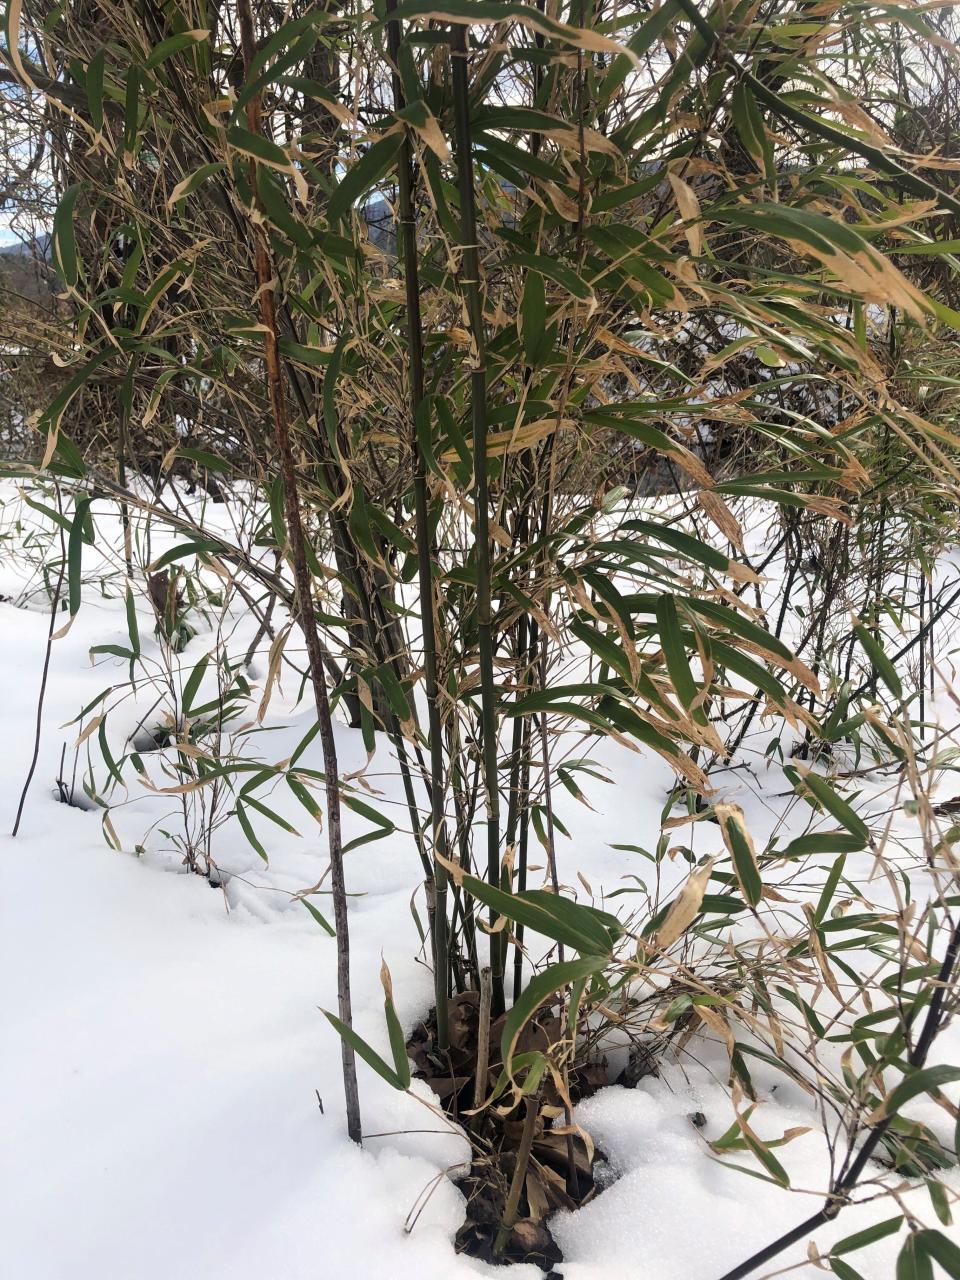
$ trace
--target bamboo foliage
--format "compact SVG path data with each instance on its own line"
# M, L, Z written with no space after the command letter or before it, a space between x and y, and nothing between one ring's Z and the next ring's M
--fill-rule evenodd
M725 853L691 870L678 896L630 924L632 959L620 951L625 924L560 892L554 786L583 799L576 778L596 737L666 761L692 821L712 802L711 771L731 763L758 717L797 733L807 754L845 743L907 759L901 674L878 638L894 522L884 496L892 477L910 476L895 528L913 562L937 554L944 532L913 514L957 501L956 372L922 369L924 345L960 326L946 283L954 277L952 166L897 144L912 112L888 29L908 34L914 57L954 56L949 22L913 5L699 3L683 0L627 10L604 1L554 9L502 0L380 0L369 13L348 3L277 11L184 2L162 12L96 0L30 18L8 5L4 57L22 112L50 142L59 324L17 319L18 350L53 353L58 385L34 408L35 444L19 474L52 476L78 494L73 544L82 554L82 502L102 493L173 523L195 556L229 564L278 598L305 637L321 737L340 970L340 1010L351 1135L360 1136L352 1049L371 1059L350 1025L348 930L338 806L358 802L338 779L331 707L346 706L370 753L384 737L402 775L408 826L426 885L438 1052L449 1052L448 998L479 989L488 947L493 1018L505 1015L502 1088L533 1103L547 1073L563 1099L580 1018L653 967L707 917L763 908L765 866L784 850L757 850L733 806L716 804ZM759 605L764 564L752 560L743 515L762 503L788 552L787 597L814 555L825 606L793 648ZM247 543L194 528L165 491L186 467L253 486L258 526ZM873 837L835 787L788 764L796 795L837 820L829 854L867 846ZM538 1009L563 992L566 1049L518 1065L517 1038ZM822 919L804 927L804 963L822 963ZM558 947L558 963L534 974L530 935ZM858 541L882 568L853 591ZM528 884L534 843L547 852L546 890ZM376 1069L397 1088L410 1082L400 1053ZM866 655L876 676L857 688L853 652ZM561 760L557 744L575 736L586 757ZM146 500L128 477L153 474ZM513 946L513 1010L504 991ZM118 396L123 414L92 414ZM880 684L890 717L874 710Z

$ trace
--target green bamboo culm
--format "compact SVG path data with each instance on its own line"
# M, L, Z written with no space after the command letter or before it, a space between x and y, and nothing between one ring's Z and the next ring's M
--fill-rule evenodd
M452 81L455 119L454 152L460 203L461 263L458 283L463 296L471 342L472 367L470 385L474 481L474 513L477 608L482 729L483 782L487 808L487 880L493 886L500 887L500 812L496 699L494 682L491 595L491 548L488 513L487 456L486 366L469 105L468 52L466 26L459 24L454 27L451 38ZM504 1010L504 965L506 934L500 931L490 933L490 963L492 982L492 1015L497 1018ZM489 925L494 926L498 917L491 909Z
M423 337L413 192L414 184L414 159L409 134L405 134L398 169L399 228L404 268L409 373L410 433L414 464L414 492L420 614L422 633L425 695L427 703L430 764L429 795L433 876L427 892L433 892L432 939L438 1049L448 1049L449 931L447 910L448 874L442 859L448 858L444 804L445 797L442 729L438 698L437 661L433 567L435 552L431 541L425 460L419 447L417 425L425 398ZM406 104L399 68L401 33L401 21L391 17L387 27L395 110L400 111ZM387 13L392 15L396 7L396 0L387 0Z

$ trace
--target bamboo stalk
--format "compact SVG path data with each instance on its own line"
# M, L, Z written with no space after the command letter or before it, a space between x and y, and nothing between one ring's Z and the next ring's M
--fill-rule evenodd
M529 779L529 716L517 716L514 720L511 755L508 807L505 841L507 850L518 848L517 873L517 890L523 892L526 887L527 865L527 835L529 811L528 783ZM517 694L520 688L519 678L521 671L526 677L528 652L528 628L530 621L526 613L521 613L516 626ZM522 949L523 925L515 921L513 933L515 940L513 994L514 1002L519 996L522 985ZM527 535L526 511L521 516L520 535L525 541Z
M526 1113L513 1176L500 1226L494 1241L494 1254L497 1258L502 1254L508 1242L513 1228L517 1220L520 1200L528 1168L539 1111L540 1093L539 1088L533 1097L527 1097L525 1101Z
M472 349L470 388L474 477L474 518L481 709L483 776L487 815L487 877L489 884L500 888L500 810L496 700L493 664L493 635L491 593L491 542L489 528L486 428L486 366L469 108L469 88L466 26L457 23L452 31L451 52L455 126L454 151L460 200L461 262L459 282L466 309ZM490 958L493 1016L498 1017L504 1010L504 971L506 932L498 930L490 933ZM490 927L496 923L497 914L491 910Z
M264 330L264 354L275 441L280 456L285 515L295 586L295 609L305 640L316 707L324 766L327 825L337 951L338 1014L345 1026L352 1026L350 982L350 946L342 846L338 762L331 714L324 676L325 653L316 623L298 487L282 377L273 286L273 273L268 241L262 225L253 225L260 314ZM340 1036L348 1135L359 1144L362 1136L354 1049ZM237 0L245 76L249 76L256 45L250 0ZM245 108L250 132L262 133L259 93L254 95ZM250 161L251 190L256 191L256 162Z
M18 836L27 797L35 772L39 755L46 692L49 675L53 641L67 569L67 554L62 525L59 531L61 555L58 577L51 597L50 616L36 710L34 738L31 760L19 800L11 835L13 839ZM62 508L59 485L56 490L56 498L58 513Z
M477 1057L474 1085L473 1108L477 1109L482 1106L486 1094L489 1059L491 1018L491 977L489 967L483 967L480 976L480 990Z
M530 717L523 717L525 726L523 740L523 762L520 781L521 792L524 798L520 816L520 827L517 863L517 892L524 892L527 886L530 813L529 797L530 793ZM514 1002L519 998L523 985L523 967L524 955L523 950L524 926L518 922L514 928L515 940L513 994Z
M418 445L417 422L424 399L424 361L415 217L413 204L414 164L409 134L405 132L398 172L400 225L403 251L409 367L410 434L414 463L414 490L420 615L422 630L425 696L427 701L430 762L429 789L433 859L434 900L433 933L434 973L438 1049L448 1048L449 940L447 905L448 875L443 860L448 857L444 802L445 797L442 728L439 708L433 565L436 555L431 542L425 460ZM401 22L391 18L387 28L389 52L393 63L392 82L395 106L399 112L406 104L399 68ZM387 0L387 13L394 13L397 0Z

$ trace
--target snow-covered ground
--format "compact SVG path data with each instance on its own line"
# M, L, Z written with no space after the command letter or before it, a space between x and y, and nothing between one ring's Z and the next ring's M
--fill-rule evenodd
M108 847L97 812L59 803L55 787L64 742L71 767L79 709L127 671L122 658L89 658L90 646L127 643L123 596L105 599L93 581L71 629L54 643L38 764L19 836L0 838L0 969L3 985L0 1091L4 1114L0 1180L0 1275L16 1280L305 1280L319 1275L427 1280L487 1274L489 1267L454 1253L452 1239L463 1218L463 1198L446 1173L468 1157L464 1138L415 1098L396 1093L360 1062L363 1150L345 1137L338 1040L319 1010L336 1007L334 943L292 895L321 879L326 863L326 838L288 794L276 806L302 833L299 839L264 821L256 827L271 857L266 866L231 821L216 831L216 861L225 874L221 888L186 870L164 831L176 826L179 798L135 788L110 813L121 851ZM815 1210L829 1177L829 1154L808 1099L769 1067L752 1067L761 1101L750 1122L763 1137L812 1126L776 1153L790 1174L793 1193L740 1173L716 1157L707 1144L732 1124L725 1047L703 1039L695 1053L631 1090L612 1085L581 1105L578 1115L620 1176L595 1202L550 1224L565 1256L558 1270L568 1280L711 1280ZM399 832L347 855L355 1019L359 1033L387 1053L379 974L381 955L390 965L400 1017L409 1029L431 1004L431 984L409 902L422 877L410 840ZM559 814L571 835L558 849L561 880L583 894L578 872L600 897L650 873L650 864L615 843L655 847L671 773L662 761L608 744L595 753L614 783L590 789L592 812L558 787ZM0 655L0 821L9 833L30 758L49 615L42 595L23 601L24 567L11 540L1 552ZM726 798L742 803L759 845L783 816L787 787L777 765L769 771L718 775ZM254 747L267 759L288 757L311 724L286 678ZM898 1211L887 1197L849 1210L816 1240L820 1246ZM400 806L399 781L385 740L366 775L381 807ZM893 1277L898 1240L881 1241L851 1259L866 1280ZM337 727L343 771L361 770L366 758L358 731ZM132 702L108 718L116 752L139 716ZM932 1103L911 1109L949 1143L950 1119ZM700 854L719 842L716 826L698 823L683 836ZM257 625L243 616L232 620L231 648L242 654ZM181 657L188 672L214 641L202 628ZM799 1278L824 1274L803 1261L802 1247L781 1259ZM904 1193L921 1219L935 1223L923 1186ZM937 1057L960 1062L960 1036L950 1030ZM139 611L144 652L155 646L148 607ZM878 808L894 803L888 780L874 782ZM363 817L347 812L346 837L369 830ZM542 1273L521 1265L515 1280L533 1280ZM305 762L321 767L315 742ZM908 839L909 818L896 818Z

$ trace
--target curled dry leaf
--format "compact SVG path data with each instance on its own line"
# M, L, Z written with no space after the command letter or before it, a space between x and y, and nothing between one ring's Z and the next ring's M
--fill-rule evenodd
M699 912L716 859L712 858L692 872L668 911L666 917L654 936L656 946L662 950L667 948L681 936L693 922Z
M744 546L742 530L737 520L724 500L716 493L708 489L701 489L698 495L699 504L709 518L725 536L738 550L742 551Z
M816 928L813 908L810 903L805 903L803 908L809 924L809 940L812 952L825 984L830 992L839 1003L843 1004L843 999L835 976L831 968Z
M690 185L675 173L668 172L668 178L676 200L681 217L688 225L683 229L691 253L695 258L701 254L703 246L702 228L700 224L701 212L699 200Z

